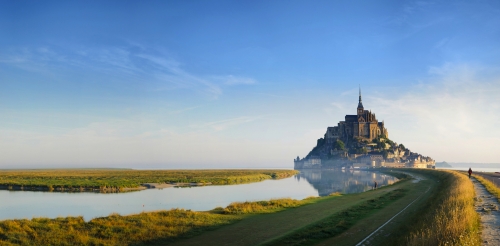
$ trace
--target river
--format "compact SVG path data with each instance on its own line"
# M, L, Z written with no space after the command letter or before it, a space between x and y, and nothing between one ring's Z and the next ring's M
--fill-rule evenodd
M112 213L117 213L124 215L150 211L177 208L189 209L197 211L203 211L210 210L216 207L225 207L232 202L267 200L275 198L285 198L302 199L312 196L325 196L334 192L339 192L344 194L362 192L371 189L375 180L381 186L394 183L397 179L387 175L376 172L352 170L302 170L300 174L289 178L278 180L267 180L255 183L234 185L181 188L150 189L141 191L122 193L94 193L90 192L74 193L33 191L16 191L0 190L0 220L13 219L30 219L34 217L46 217L51 218L71 216L83 216L86 221L93 218L107 216Z

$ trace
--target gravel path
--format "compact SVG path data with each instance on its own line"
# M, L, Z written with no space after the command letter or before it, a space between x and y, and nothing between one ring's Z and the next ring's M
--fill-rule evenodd
M476 204L475 202L476 211L480 214L481 218L482 230L482 235L483 245L500 245L500 213L499 209L500 205L497 198L487 191L485 187L473 177L473 182L475 187L476 195Z

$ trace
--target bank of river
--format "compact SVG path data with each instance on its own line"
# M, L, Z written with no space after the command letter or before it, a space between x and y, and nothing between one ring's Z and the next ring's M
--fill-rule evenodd
M225 207L234 201L253 201L287 197L295 199L303 199L310 196L324 196L334 192L347 193L362 192L371 189L375 180L381 185L386 185L395 182L395 178L380 173L365 171L317 170L303 170L300 174L293 177L279 180L266 180L261 182L246 184L217 186L219 185L179 188L149 189L134 192L105 194L101 193L73 193L29 191L16 191L0 190L0 220L39 217L82 216L87 220L97 217L107 216L112 213L118 213L124 215L146 211L161 210L175 208L181 208L199 211L204 211L219 207Z

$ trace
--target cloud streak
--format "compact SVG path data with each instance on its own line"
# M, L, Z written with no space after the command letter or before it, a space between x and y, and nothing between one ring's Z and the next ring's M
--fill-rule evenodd
M52 77L61 76L65 70L75 70L85 74L101 77L104 75L122 79L125 78L148 83L156 88L152 91L159 91L185 89L194 91L204 95L211 99L216 99L223 94L223 86L247 85L256 84L256 80L251 78L233 75L199 75L189 72L182 68L181 63L157 51L146 52L143 48L138 53L126 47L65 49L60 47L44 47L34 48L20 48L11 50L2 54L3 59L0 59L0 63L26 70L45 74L50 73Z
M191 127L196 128L209 128L215 131L222 131L232 127L255 121L263 117L261 116L250 117L248 116L242 116L240 117L232 118L223 120L208 122L191 126Z

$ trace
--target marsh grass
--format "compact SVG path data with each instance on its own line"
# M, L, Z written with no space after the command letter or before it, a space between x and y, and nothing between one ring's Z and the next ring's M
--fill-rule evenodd
M181 209L174 209L167 211L145 212L139 214L124 216L117 214L112 214L107 217L97 218L85 223L83 217L69 217L52 219L44 218L36 218L29 220L10 220L0 221L0 245L123 245L162 244L193 236L205 231L212 230L223 225L230 224L242 219L244 214L277 212L284 208L300 206L306 202L287 198L267 201L233 203L225 208L219 208L206 212L197 212Z
M182 210L175 210L137 214L137 215L126 216L112 215L107 217L94 219L89 222L85 222L82 217L70 217L53 219L39 218L28 220L9 220L0 222L0 245L11 243L23 245L124 245L142 242L149 242L157 240L163 240L168 241L173 238L185 236L201 230L206 230L221 225L231 223L239 218L229 215L222 215Z
M474 202L475 192L473 184L465 175L452 171L442 171L422 170L422 172L435 177L440 181L436 192L424 207L426 210L414 221L407 222L412 224L412 230L406 240L405 245L481 245L480 230L480 218L474 208Z
M301 206L301 205L305 204L304 200L298 200L287 198L283 199L273 199L268 201L248 202L233 202L223 210L223 214L238 214L259 213L267 213L274 212L281 209Z
M256 182L268 179L277 179L291 177L299 172L295 170L140 170L118 169L56 169L52 170L0 170L0 188L7 189L12 189L35 190L40 189L52 191L55 190L65 190L80 191L90 188L99 190L110 189L122 190L128 188L136 188L145 183L196 183L222 185Z

